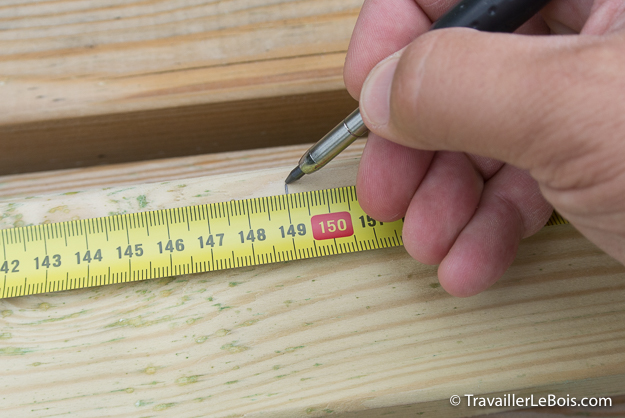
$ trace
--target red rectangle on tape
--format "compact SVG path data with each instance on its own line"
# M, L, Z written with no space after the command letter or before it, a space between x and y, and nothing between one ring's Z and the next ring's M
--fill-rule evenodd
M353 226L350 213L348 212L339 212L333 213L312 216L311 220L314 239L321 240L348 237L354 234Z

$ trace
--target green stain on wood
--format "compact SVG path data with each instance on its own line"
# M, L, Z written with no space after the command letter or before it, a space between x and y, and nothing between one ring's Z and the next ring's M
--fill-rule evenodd
M237 325L235 328L242 327L246 327L251 326L258 322L259 320L257 319L255 320L248 320L242 323Z
M440 283L430 283L429 286L434 289L439 288L441 286Z
M169 321L173 318L170 316L166 316L153 320L146 320L139 316L138 317L126 319L120 319L116 322L105 326L105 328L124 327L132 327L136 328L152 326L160 323Z
M147 200L145 195L140 195L136 198L138 202L140 208L145 208L148 204Z
M163 381L151 381L153 382L146 383L140 384L144 386L147 385L152 386L154 385L166 383Z
M237 353L245 351L249 349L250 347L239 345L238 346L236 341L231 342L233 343L226 344L220 347L221 350L225 350L231 353Z
M204 193L200 194L194 195L194 197L204 197L209 196L210 192L210 190L205 190Z
M49 208L48 213L53 213L58 212L69 213L69 209L68 209L67 205L61 205L63 206L58 206L50 209Z
M287 374L284 374L275 376L275 378L281 378L298 373L300 371L295 370Z
M293 352L297 350L306 347L304 346L297 346L295 347L289 347L284 350L285 353L288 353Z
M178 379L175 382L177 385L182 386L190 384L197 383L198 379L203 375L195 375L191 376L185 376Z
M157 368L153 366L150 366L144 369L144 373L151 375L156 373L157 369Z
M34 351L33 349L20 347L3 347L5 348L0 348L0 356L8 356L23 355Z
M129 393L134 393L134 388L130 387L129 388L125 388L111 391L110 393L121 392Z
M134 187L130 187L122 189L121 189L111 192L107 194L109 196L122 192L134 189Z
M153 410L156 411L162 411L172 407L176 405L178 403L173 402L171 403L165 403L159 404L153 407Z
M107 343L114 342L123 340L127 337L123 336L121 337L116 338L109 340L108 340L103 343Z
M0 333L0 340L7 339L8 339L12 338L12 334L9 332L3 332L5 333Z
M81 310L81 311L66 315L59 317L50 318L33 322L26 324L29 325L35 325L54 322L63 321L63 320L76 318L83 314L88 312L88 310ZM47 309L45 306L41 309L45 310ZM49 308L49 304L44 304L47 305Z
M159 285L158 286L162 287L167 285L176 280L178 278L175 276L169 276L171 277L167 277L159 279L155 282Z
M16 229L17 228L25 226L25 224L22 220L23 216L22 214L17 214L13 223L13 225Z

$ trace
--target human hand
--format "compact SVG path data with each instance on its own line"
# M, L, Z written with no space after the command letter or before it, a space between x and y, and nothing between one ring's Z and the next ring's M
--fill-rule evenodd
M405 217L403 240L408 253L421 262L440 265L438 271L440 283L450 293L459 297L476 294L493 284L512 263L520 240L538 231L548 219L552 205L594 243L621 262L625 261L625 100L625 4L618 0L554 0L519 31L537 36L483 33L462 28L424 32L455 0L366 0L354 31L345 66L345 79L348 91L359 100L363 118L371 133L361 161L357 186L360 204L369 215L384 222ZM544 36L550 32L577 36Z

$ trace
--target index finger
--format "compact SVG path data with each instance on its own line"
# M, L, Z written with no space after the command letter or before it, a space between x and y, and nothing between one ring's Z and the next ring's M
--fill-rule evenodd
M356 23L347 53L344 69L344 79L348 92L358 101L362 86L368 74L377 63L411 43L416 38L429 30L431 23L439 18L460 0L365 0ZM517 32L528 33L546 33L543 20L537 17L521 27ZM559 0L556 2L587 3L593 0ZM556 10L555 15L562 13Z
M427 31L431 25L431 21L423 9L413 0L366 0L363 5L354 29L348 50L344 70L344 78L347 89L354 98L358 99L365 79L373 67L384 58L407 45L418 36ZM452 0L446 0L442 2L451 4Z

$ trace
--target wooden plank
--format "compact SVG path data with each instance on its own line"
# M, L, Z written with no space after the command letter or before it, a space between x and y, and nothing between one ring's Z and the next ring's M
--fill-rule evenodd
M4 145L0 156L0 174L5 174L177 156L316 141L357 105L344 90L342 75L344 56L362 0L150 0L146 1L116 0L103 7L101 2L93 0L61 0L53 3L11 0L0 5L0 130Z
M235 173L272 168L279 166L295 166L303 154L312 144L297 145L193 156L162 159L122 164L97 166L85 168L0 176L0 198L29 197L35 195L57 192L61 193L88 189L140 184L230 173ZM349 160L359 158L365 145L365 138L356 141L338 156L335 161Z
M75 414L100 417L104 407L107 415L142 416L164 413L179 416L270 416L275 417L320 416L369 417L385 415L446 417L478 415L498 409L450 407L451 394L491 394L597 396L623 395L625 384L625 310L622 303L624 268L566 225L547 228L521 244L518 258L503 280L484 293L469 299L450 298L437 284L435 268L412 261L400 248L311 260L5 300L0 301L0 368L3 412L9 416ZM133 188L124 187L66 195L4 201L2 216L3 227L12 226L20 213L23 223L95 215L110 211L110 192L128 211L281 193L283 177L292 164L285 167ZM294 190L354 184L355 163L343 160L298 184ZM149 195L147 208L137 206L135 193ZM74 182L66 191L76 192Z

